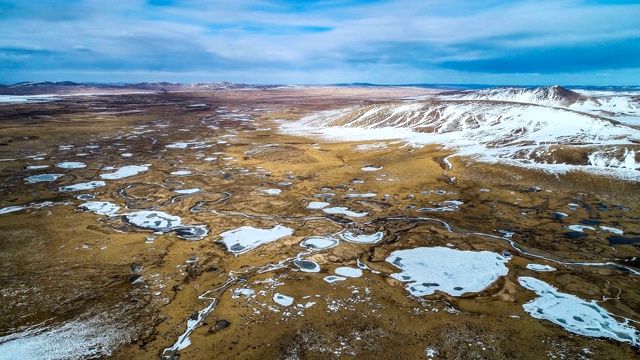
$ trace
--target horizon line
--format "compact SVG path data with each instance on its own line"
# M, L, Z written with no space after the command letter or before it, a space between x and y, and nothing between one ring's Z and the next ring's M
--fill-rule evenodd
M596 87L601 88L608 87L621 88L640 87L640 85L609 85L575 84L564 85L556 84L532 84L522 85L490 83L408 83L386 84L363 82L314 83L258 83L223 81L206 81L184 82L173 82L162 80L156 81L126 82L72 81L69 80L55 81L44 80L46 81L22 81L14 83L0 83L0 86L8 87L31 84L35 85L46 84L64 85L65 84L90 85L102 85L123 87L127 85L156 84L164 83L174 85L211 84L230 84L254 86L354 86L367 87L365 86L378 87L442 87L446 86L457 87L521 87L519 88L556 86L567 87Z

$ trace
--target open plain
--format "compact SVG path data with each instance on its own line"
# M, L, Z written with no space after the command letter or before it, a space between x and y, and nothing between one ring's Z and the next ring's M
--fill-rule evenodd
M458 156L445 144L412 144L396 139L334 139L282 128L312 114L341 109L364 108L434 94L437 90L396 87L287 87L266 89L60 96L39 101L0 104L0 304L0 359L66 359L89 358L138 359L373 359L631 359L640 356L640 181L632 175L623 178L577 169L560 172ZM579 148L566 148L565 156L586 159Z

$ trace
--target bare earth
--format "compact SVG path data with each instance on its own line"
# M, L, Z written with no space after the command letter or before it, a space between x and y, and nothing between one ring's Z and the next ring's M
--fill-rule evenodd
M518 277L532 276L585 300L594 300L621 321L640 327L640 276L624 268L640 272L639 243L609 245L610 232L585 230L586 237L568 237L566 226L589 220L625 231L622 238L640 238L640 183L571 172L561 175L453 158L451 171L442 160L452 153L436 145L413 149L400 142L339 143L278 133L278 125L314 112L427 94L434 90L411 88L349 88L319 87L153 94L125 94L67 97L53 102L0 104L0 208L25 205L26 209L0 214L0 347L9 343L8 336L38 326L52 331L70 323L91 328L83 341L93 340L103 348L91 354L61 355L57 358L162 359L290 359L374 358L403 359L631 359L639 357L639 349L626 342L575 335L548 321L531 317L522 306L537 296L519 284ZM480 292L455 297L439 291L424 297L412 297L401 282L389 277L400 270L384 260L397 250L436 246L465 250L509 251L508 273ZM176 231L155 233L130 223L121 215L143 210L160 211L181 218L182 225L206 225L209 234L200 240L182 240ZM219 234L245 226L269 230L278 225L292 229L294 233L240 254L229 253ZM346 231L364 234L384 233L382 241L373 244L342 241L336 246L314 252L299 245L308 236L338 236ZM80 194L96 195L91 201L110 202L122 207L115 216L101 215L81 209ZM148 170L123 179L105 180L100 175L128 165L148 165ZM357 217L306 208L311 201L325 202L329 196L331 206L369 215ZM338 267L363 268L363 275L332 283L325 281ZM85 191L59 191L59 187L100 180L106 185ZM56 181L28 183L23 179L36 174L63 174ZM294 261L305 259L319 264L320 272L303 272ZM416 212L422 208L439 208L454 200L462 202L454 211ZM190 323L197 324L179 350L171 349ZM525 268L529 264L551 265L558 271L538 272ZM83 162L87 167L72 169L55 167L61 162ZM294 299L291 305L276 303L277 293ZM571 263L616 263L597 267ZM368 193L372 197L348 197L344 195ZM568 220L556 215L555 211L569 214ZM50 165L42 169L26 169L35 165ZM376 171L362 171L367 167L382 168ZM7 351L0 358L13 358Z

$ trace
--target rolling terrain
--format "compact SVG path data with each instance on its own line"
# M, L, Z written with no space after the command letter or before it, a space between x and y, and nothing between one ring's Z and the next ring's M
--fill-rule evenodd
M504 88L439 94L401 102L379 103L311 115L294 124L285 124L285 132L312 132L325 138L346 140L352 137L361 140L399 139L413 145L440 144L462 156L469 156L477 160L491 163L498 162L556 172L581 170L633 180L640 176L640 128L631 124L636 121L637 96L616 97L616 102L626 104L618 108L614 118L595 114L602 113L604 108L612 108L609 97L586 96L558 86L541 88ZM618 122L616 118L627 117L628 123Z

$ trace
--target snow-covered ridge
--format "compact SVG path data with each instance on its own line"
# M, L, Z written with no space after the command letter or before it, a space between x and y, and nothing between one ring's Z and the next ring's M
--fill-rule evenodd
M443 99L442 95L416 100L376 104L313 114L297 122L284 123L281 129L285 132L324 137L338 141L401 139L412 145L439 144L457 151L461 155L469 155L483 161L495 162L499 161L522 166L562 172L578 168L591 172L604 172L621 178L640 179L640 127L621 123L599 115L573 110L568 107L552 106L523 102L554 98L553 91L558 90L552 87L511 97L518 101L492 100L479 100ZM572 106L582 105L596 101L589 97L571 94ZM504 89L496 89L495 94L514 94ZM482 96L490 95L490 90L482 90ZM474 97L481 96L470 92L464 96Z
M533 88L507 87L470 91L463 91L444 93L440 97L444 99L471 100L480 100L501 101L525 103L556 107L569 107L574 104L590 104L597 107L600 103L597 98L584 95L556 85L552 86Z
M533 88L505 87L481 90L449 92L438 95L438 99L447 100L500 101L533 104L544 106L564 108L568 109L606 117L629 124L640 125L640 92L625 92L581 90L573 91L557 85L553 86Z

